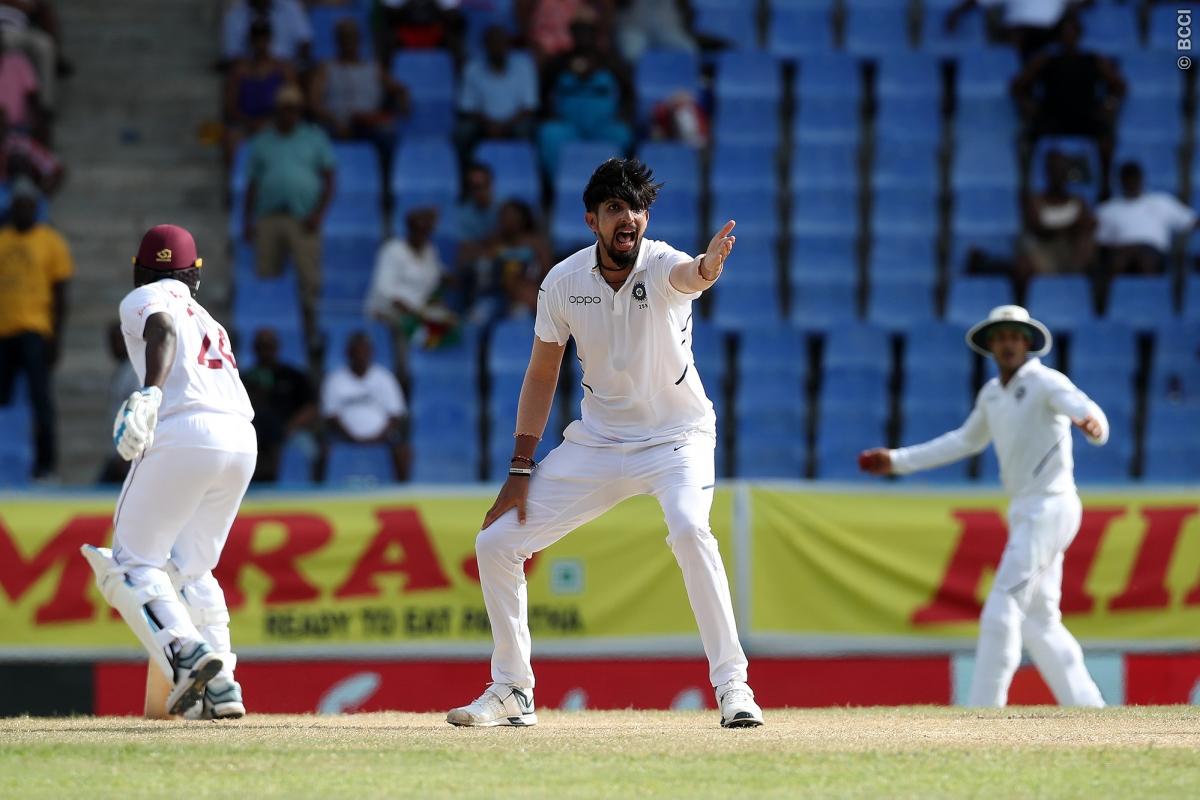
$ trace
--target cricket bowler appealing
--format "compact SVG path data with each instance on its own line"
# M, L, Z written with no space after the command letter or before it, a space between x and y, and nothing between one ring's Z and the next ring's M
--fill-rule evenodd
M450 711L446 721L459 726L536 725L524 561L629 497L650 493L661 503L668 531L667 541L681 569L707 658L723 727L761 726L762 714L747 683L747 660L739 643L726 573L708 522L714 487L715 414L696 371L691 350L692 302L716 281L735 242L731 220L713 237L705 254L694 259L657 240L643 239L659 188L649 169L637 160L609 159L595 170L584 192L585 220L598 241L557 264L547 275L539 292L532 354L520 394L510 475L486 516L476 544L480 578L494 640L490 687L473 703ZM565 344L574 337L583 375L582 418L566 427L563 443L537 465L532 458L551 409Z
M974 673L968 700L970 706L999 707L1006 705L1009 686L1020 662L1023 641L1057 701L1062 705L1100 707L1105 704L1086 668L1079 644L1063 625L1059 608L1064 554L1079 530L1082 510L1074 481L1071 426L1079 427L1094 446L1106 444L1110 430L1104 412L1065 376L1028 355L1043 355L1051 349L1051 333L1022 307L1009 305L998 307L966 334L971 349L994 358L1000 372L980 389L973 410L962 427L926 443L896 450L874 449L860 454L860 467L873 474L904 474L940 466L983 451L990 439L999 459L1003 485L1010 496L1008 540L981 615Z
M119 611L171 685L165 712L210 718L237 718L245 714L240 686L234 680L228 613L223 592L212 574L255 467L257 448L252 408L239 376L226 332L193 297L199 285L201 262L191 233L175 225L158 225L144 236L133 266L134 289L120 304L120 320L131 363L143 386L124 402L114 422L113 441L120 456L133 462L115 508L112 550L83 546L105 600Z

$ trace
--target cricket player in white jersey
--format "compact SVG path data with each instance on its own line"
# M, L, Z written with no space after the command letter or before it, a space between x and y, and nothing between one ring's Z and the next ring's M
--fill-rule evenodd
M1106 444L1110 430L1104 412L1065 376L1028 355L1043 355L1051 349L1051 333L1022 307L1009 305L998 307L967 333L967 344L976 351L994 358L1000 374L981 387L973 410L962 427L926 443L894 450L874 448L859 455L860 467L875 474L903 474L944 465L982 451L992 441L999 460L1003 485L1010 496L1008 540L982 613L969 706L1003 707L1024 644L1060 705L1100 707L1105 704L1086 668L1079 644L1063 625L1059 608L1064 554L1079 530L1082 510L1073 475L1071 426L1079 427L1094 446Z
M643 238L658 189L648 168L637 160L610 159L597 167L584 192L585 220L598 241L557 264L544 279L539 294L531 358L520 394L509 477L484 520L476 545L480 578L495 645L489 688L472 704L449 711L447 722L460 726L536 725L524 561L630 496L653 494L663 508L670 547L680 567L707 658L723 727L761 726L762 713L747 682L747 660L739 643L726 573L708 522L714 487L715 414L696 371L691 350L692 302L717 280L734 245L731 220L713 237L704 255L693 258L661 242ZM532 458L551 409L565 344L573 336L583 372L582 418L566 428L563 443L537 465Z
M171 686L166 713L229 719L245 714L240 686L234 680L228 613L223 593L212 574L255 467L257 450L252 408L239 376L226 332L193 297L199 285L201 263L191 233L174 225L159 225L146 232L133 263L133 289L120 304L120 321L132 365L144 386L127 398L114 421L113 441L120 456L133 462L116 506L112 549L83 547L105 599L122 614Z

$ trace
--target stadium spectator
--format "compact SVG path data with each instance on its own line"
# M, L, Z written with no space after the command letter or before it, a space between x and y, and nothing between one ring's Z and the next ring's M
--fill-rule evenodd
M539 286L552 264L550 245L533 211L526 202L510 199L501 206L498 225L485 260L487 269L486 282L480 295L494 299L494 316L530 317L535 313Z
M434 241L438 212L432 208L414 208L405 216L407 238L392 238L385 242L379 252L367 300L367 315L388 322L396 335L397 374L407 375L407 344L418 332L439 334L455 322L455 317L439 299L447 277L446 271Z
M254 245L258 276L273 277L281 274L285 261L290 257L297 270L302 297L304 321L310 350L316 349L316 305L321 279L321 249L320 228L333 192L335 162L330 139L320 128L301 121L302 95L298 87L286 84L276 95L275 122L253 137L250 147L244 226L246 240Z
M1034 56L1012 83L1012 91L1026 125L1026 134L1033 143L1043 136L1079 136L1093 139L1098 147L1101 164L1101 194L1106 197L1109 191L1115 120L1126 92L1126 84L1113 61L1099 54L1080 50L1079 45L1082 28L1077 18L1069 16L1061 23L1061 48Z
M461 115L458 139L462 152L469 152L479 139L502 139L527 138L532 134L534 115L538 108L538 78L532 63L525 55L511 53L508 32L501 26L490 26L484 35L485 57L472 59L463 73L459 102Z
M242 372L242 379L255 413L253 424L256 430L259 454L253 481L259 482L275 482L278 477L282 447L289 438L307 432L317 420L316 395L306 374L294 365L282 363L279 358L280 345L276 331L265 327L255 334L253 345L256 361L254 366Z
M380 39L379 52L389 59L395 49L410 49L445 48L461 61L463 46L462 39L466 23L460 10L461 0L378 0L376 7L379 21Z
M1049 274L1082 272L1091 264L1095 248L1094 234L1096 225L1095 218L1086 199L1069 191L1069 165L1064 153L1052 149L1045 157L1046 188L1040 192L1029 192L1023 199L1024 230L1021 238L1017 262L1019 277L1023 280L1035 273Z
M578 44L573 27L578 23L592 24L601 30L601 39L606 39L615 15L613 0L518 0L517 13L525 39L529 41L537 58L541 61L552 59L573 50Z
M0 109L4 110L10 125L22 131L31 131L35 126L37 114L41 106L40 83L33 67L24 53L10 46L6 32L0 27Z
M0 231L0 334L0 405L9 404L17 373L25 374L33 416L35 454L34 473L35 479L53 479L56 467L56 425L51 373L57 362L66 310L66 288L75 269L68 247L62 236L48 225L37 222L38 204L42 195L30 179L23 178L14 182L8 223Z
M254 135L269 123L274 115L276 96L283 85L296 84L297 76L291 63L274 55L270 50L271 32L270 23L264 19L258 19L251 24L249 34L249 55L234 62L225 79L225 111L226 147L231 161L233 152L245 137Z
M405 481L408 471L407 449L403 442L402 422L407 413L404 395L399 383L389 370L373 362L373 349L370 338L363 332L356 332L349 340L347 346L347 363L327 376L321 388L321 411L329 438L360 444L384 443L390 446L397 477Z
M597 45L595 26L584 22L577 22L571 25L576 45L570 52L547 66L544 85L547 92L546 106L553 115L539 129L539 148L544 167L551 176L557 168L562 146L572 140L609 141L620 151L626 151L633 138L632 128L620 117L624 107L621 82L618 75L607 67Z
M139 379L128 357L126 345L120 321L115 319L108 327L107 332L109 350L114 362L114 368L109 380L108 399L108 407L111 416L115 418L122 405L132 393L142 388L142 383ZM124 481L131 464L112 450L103 467L98 482L102 484L119 484Z
M60 64L58 56L58 31L57 18L52 4L44 0L0 0L0 30L6 42L12 47L23 51L36 68L40 84L41 100L49 108L53 108L56 100L57 78L60 70L67 71L65 63Z
M227 63L250 55L248 34L254 21L268 22L271 34L270 51L278 60L289 61L304 66L309 62L313 32L307 13L299 0L234 0L225 13L223 21L223 56Z
M946 29L952 31L956 28L961 17L973 8L981 7L998 10L1001 15L999 27L1000 39L1012 44L1027 59L1057 39L1060 24L1071 6L1079 4L1078 0L961 0L963 1L949 10L945 19Z
M463 179L463 196L456 209L457 230L460 241L460 250L477 246L485 240L494 230L498 215L498 208L495 202L494 193L493 173L489 166L480 162L472 162L466 168Z
M335 33L337 49L336 58L321 65L314 75L311 94L315 116L336 139L366 139L376 143L386 166L395 142L397 114L407 108L408 100L407 88L391 78L378 62L363 56L361 45L361 32L355 19L345 18L338 22Z
M686 0L617 0L619 11L616 23L616 40L622 56L630 63L636 63L644 52L651 49L694 51L699 48L689 29L690 10Z
M1167 255L1171 248L1172 237L1176 234L1195 230L1197 226L1197 213L1168 192L1145 192L1142 167L1135 162L1125 162L1120 168L1121 195L1100 204L1097 210L1098 226L1096 235L1109 274L1128 273L1160 273L1165 271Z
M6 111L0 106L0 182L8 182L18 175L27 175L36 182L41 191L48 195L53 193L60 185L65 172L64 165L52 151L29 135L10 128Z

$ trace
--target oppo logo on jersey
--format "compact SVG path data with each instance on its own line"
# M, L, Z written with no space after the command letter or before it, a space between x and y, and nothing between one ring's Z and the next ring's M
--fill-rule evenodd
M586 305L595 304L599 304L602 300L597 296L581 296L571 295L569 298L569 304L582 304Z

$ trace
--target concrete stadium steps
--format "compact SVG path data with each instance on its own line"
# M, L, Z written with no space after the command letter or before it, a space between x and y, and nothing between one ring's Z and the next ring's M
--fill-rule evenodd
M204 303L221 317L228 287L222 167L219 148L201 143L198 135L203 123L220 119L221 81L212 68L219 55L221 4L204 0L113 0L103 3L71 0L57 4L65 38L65 53L76 73L61 84L54 143L69 169L68 182L52 204L52 219L71 245L77 272L70 291L70 309L56 381L59 427L60 476L66 484L91 483L111 449L107 385L114 366L108 352L105 328L116 318L118 302L131 287L129 267L141 235L149 226L168 221L187 226L194 234L205 262Z

